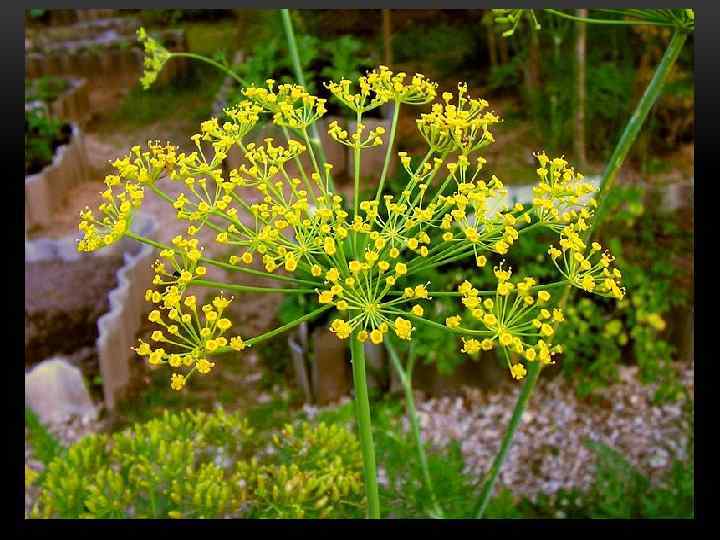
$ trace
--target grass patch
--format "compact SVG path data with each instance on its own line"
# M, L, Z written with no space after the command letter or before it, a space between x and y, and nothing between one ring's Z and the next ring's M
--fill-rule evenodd
M147 90L143 89L139 83L134 86L111 117L112 122L116 130L118 124L135 127L173 118L186 118L198 122L210 117L213 101L225 75L212 66L191 62L186 75L165 86L154 86Z
M185 31L188 51L193 53L211 57L217 53L222 52L229 57L236 48L239 31L239 26L233 19L215 23L198 22L196 23L184 23L180 25Z

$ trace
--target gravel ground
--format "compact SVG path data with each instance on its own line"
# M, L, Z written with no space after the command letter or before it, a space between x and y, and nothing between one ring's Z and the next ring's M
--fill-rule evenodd
M618 450L655 482L671 467L673 458L683 459L687 457L689 424L682 402L659 405L652 404L653 385L644 386L637 379L637 368L623 368L621 382L608 388L602 393L604 405L591 405L578 399L571 385L561 377L548 381L540 381L524 414L495 489L503 486L532 499L540 493L552 494L561 489L589 487L594 477L595 456L582 442L587 439L606 444ZM511 390L484 392L468 389L463 396L424 400L417 404L424 439L437 447L445 446L452 440L460 440L468 474L480 477L489 467L500 445L501 438L510 419L521 385L515 384ZM693 364L681 366L683 382L693 396Z

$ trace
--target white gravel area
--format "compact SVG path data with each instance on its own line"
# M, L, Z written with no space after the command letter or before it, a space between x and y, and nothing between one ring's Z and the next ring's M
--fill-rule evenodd
M532 499L540 493L552 494L561 489L588 488L594 479L595 456L583 443L588 439L614 447L652 480L657 481L672 465L673 458L686 459L688 450L689 419L683 401L659 405L652 404L655 386L640 384L636 368L622 368L622 381L601 391L603 405L593 405L578 399L574 388L561 376L547 382L541 379L536 386L498 479L496 490L503 486ZM468 473L479 478L488 470L499 446L521 388L521 384L488 393L467 388L462 396L422 400L417 405L424 439L437 447L443 447L453 440L460 441ZM693 396L693 364L679 366L683 383ZM410 426L404 419L405 429Z

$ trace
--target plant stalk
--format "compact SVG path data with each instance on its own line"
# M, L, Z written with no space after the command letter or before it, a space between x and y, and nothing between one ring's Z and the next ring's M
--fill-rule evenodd
M505 460L513 439L521 420L522 416L538 378L541 369L540 362L537 360L529 364L527 377L517 401L509 424L506 432L502 439L500 448L492 465L489 478L485 481L479 498L476 504L473 514L478 518L482 517L489 501L500 471Z
M387 173L393 152L394 141L395 141L396 128L398 120L400 106L400 102L396 99L393 111L393 115L389 137L388 146L385 157L383 168L376 195L375 201L379 201L381 195L385 184Z
M440 505L439 505L430 474L424 445L422 441L420 426L414 401L412 386L411 364L409 364L407 370L403 369L395 349L388 338L385 343L392 363L399 377L404 390L406 406L406 413L410 421L418 455L418 459L421 466L422 473L426 488L430 494L433 510L436 516L441 517L445 516Z
M366 377L364 345L357 338L354 332L350 338L350 343L355 394L356 416L359 438L363 457L365 488L367 500L367 514L369 519L380 519L379 497L376 472L376 464L369 403Z
M281 9L282 20L288 43L288 47L295 75L300 85L305 86L305 80L299 57L297 42L295 37L291 19L288 9ZM320 160L322 164L327 163L326 155L324 149L317 126L317 121L311 125L311 128L313 137L312 141L317 149ZM332 176L328 171L328 178L331 191L334 191L334 184Z
M680 30L676 30L653 76L623 132L610 158L602 177L598 193L598 206L595 217L586 234L586 240L604 218L604 196L613 186L617 178L620 169L626 158L628 153L638 136L640 129L644 123L652 107L660 96L663 86L668 74L678 57L687 38L687 32Z

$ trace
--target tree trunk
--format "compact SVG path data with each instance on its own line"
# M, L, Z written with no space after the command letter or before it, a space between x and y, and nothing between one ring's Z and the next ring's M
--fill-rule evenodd
M494 26L493 26L492 22L487 25L487 38L490 61L491 66L493 67L497 66L498 62L497 44Z
M391 10L387 9L382 9L383 23L383 33L384 55L384 63L387 67L391 67L392 61L391 25Z
M540 48L538 32L532 24L530 24L530 36L527 60L524 68L525 90L528 102L533 115L536 116L536 106L540 81Z
M502 38L498 40L499 55L501 64L507 64L509 61L509 55L507 43L507 39Z
M576 67L577 71L576 84L576 95L577 101L575 115L575 127L574 148L579 167L585 168L587 163L586 153L585 132L586 87L586 36L587 28L586 23L580 22L576 22ZM587 18L588 14L588 9L577 9L577 17Z

